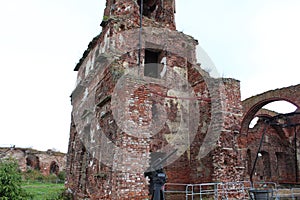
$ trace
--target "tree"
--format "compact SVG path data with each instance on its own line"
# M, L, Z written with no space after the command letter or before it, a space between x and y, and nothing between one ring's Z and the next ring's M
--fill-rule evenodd
M10 158L6 159L0 160L0 200L21 200L30 199L31 196L21 187L22 179L21 172L20 174L19 167L16 161Z

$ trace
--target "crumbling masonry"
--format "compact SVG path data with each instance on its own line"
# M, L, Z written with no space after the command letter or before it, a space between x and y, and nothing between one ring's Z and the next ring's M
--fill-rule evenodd
M299 146L299 142L297 138L300 128L300 85L292 86L269 91L247 99L242 102L243 108L243 119L239 136L239 147L242 151L242 155L246 170L244 179L249 180L258 148L260 141L262 140L262 147L259 152L259 158L257 163L253 172L253 181L270 181L282 184L295 184L299 183L299 161L300 157ZM262 109L263 106L271 102L278 101L283 100L291 103L296 106L296 110L292 113L286 114L282 114ZM253 128L249 128L250 121L255 117L258 117L258 122ZM262 135L265 131L265 135L262 139Z
M40 151L33 149L29 148L7 147L0 147L0 159L5 158L11 158L9 157L16 159L19 165L20 171L25 172L29 170L37 170L41 172L41 173L45 175L54 174L58 175L57 174L62 171L65 171L66 167L66 154L63 153L50 150L44 151Z
M232 79L214 79L201 69L201 60L196 59L196 51L197 40L176 30L174 17L175 9L175 0L144 0L142 5L140 0L107 0L102 24L102 33L93 39L75 69L78 73L77 85L71 96L73 109L67 163L67 186L76 199L148 199L148 180L144 177L144 173L154 161L175 152L163 165L167 175L169 183L192 183L237 181L246 180L249 176L245 159L256 152L247 150L247 132L241 135L242 125L249 123L243 119L245 111L240 98L240 88L239 81Z

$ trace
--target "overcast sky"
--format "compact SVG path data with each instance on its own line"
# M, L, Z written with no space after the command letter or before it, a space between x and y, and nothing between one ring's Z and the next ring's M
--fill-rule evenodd
M66 153L68 144L71 110L70 95L75 86L76 74L73 70L92 38L101 32L100 25L105 4L105 0L10 0L0 2L0 51L1 61L0 86L1 96L0 109L1 113L0 146L14 145L24 147L31 147L43 150L55 148ZM292 85L299 84L300 49L300 0L177 0L177 6L176 21L178 30L195 37L214 63L221 77L231 77L241 81L241 90L243 99L268 90Z

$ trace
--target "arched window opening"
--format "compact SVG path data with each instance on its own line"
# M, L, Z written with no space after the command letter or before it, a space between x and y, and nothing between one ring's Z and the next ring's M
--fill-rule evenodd
M27 157L26 158L26 165L28 169L40 170L40 165L39 158L38 156L30 155Z
M56 176L59 172L59 168L58 164L54 161L52 161L50 167L50 174L56 174Z

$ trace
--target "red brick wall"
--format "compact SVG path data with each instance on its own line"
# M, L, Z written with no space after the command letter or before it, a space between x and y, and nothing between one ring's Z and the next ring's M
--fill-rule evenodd
M269 91L266 92L253 97L251 97L243 101L243 120L242 122L241 133L247 133L248 128L251 121L254 117L257 112L265 105L272 102L282 100L289 102L293 104L297 107L300 108L300 98L299 100L300 92L300 85L294 85L296 86L292 86Z
M254 162L258 149L259 143L263 133L264 127L266 127L266 135L262 144L262 156L258 158L258 162L255 168L253 179L257 181L264 180L277 182L281 183L294 182L296 181L296 170L299 170L299 162L296 165L295 146L294 142L295 136L295 132L299 132L299 126L293 127L288 127L284 128L276 125L266 125L266 120L269 121L275 116L279 114L261 109L264 105L275 101L282 100L287 101L295 105L299 112L300 100L299 95L300 85L295 85L266 92L247 99L243 101L243 119L241 127L241 134L239 138L239 145L242 150L242 155L245 162L246 172L245 177L249 177L254 164ZM288 117L283 117L279 122L283 124L296 124L300 122L299 113ZM250 129L249 126L250 122L255 116L259 116L260 120L254 128ZM299 153L297 150L297 159L299 160ZM299 148L299 142L297 142L297 149ZM275 121L269 122L274 124Z
M193 183L217 181L228 181L239 180L241 171L239 152L236 146L236 135L241 119L241 105L238 81L231 79L213 79L196 64L196 58L195 47L198 42L191 37L175 31L174 12L174 0L164 1L164 6L159 4L163 1L158 1L158 9L151 14L151 19L144 17L143 24L141 59L139 63L138 44L139 11L136 1L120 1L107 1L107 7L105 11L106 22L102 24L103 28L102 33L93 40L75 69L78 73L77 86L72 95L72 103L73 107L68 156L67 186L78 200L87 197L94 199L145 199L148 194L148 184L144 174L149 166L151 155L156 152L168 154L177 150L169 160L164 168L167 174L169 183ZM145 48L160 51L159 59L166 57L168 67L165 75L159 79L153 79L143 76L145 55Z
M295 155L294 148L293 137L289 138L285 135L280 135L278 128L267 124L261 119L255 126L254 128L249 129L248 134L241 136L239 141L240 147L248 150L248 155L246 155L247 163L245 163L246 171L247 172L245 176L249 177L254 165L254 161L256 156L261 138L266 127L265 134L260 152L261 156L258 157L257 163L255 167L253 179L255 181L268 181L282 183L295 182Z

